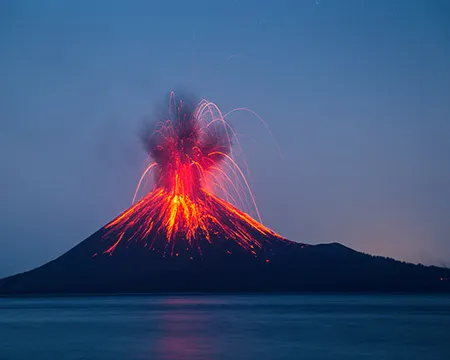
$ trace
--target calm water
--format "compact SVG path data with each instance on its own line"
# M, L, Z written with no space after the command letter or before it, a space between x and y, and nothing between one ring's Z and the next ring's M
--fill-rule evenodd
M174 359L181 360L204 359L384 359L450 359L450 297L414 296L343 296L317 295L285 296L275 295L229 296L162 296L0 299L0 360L59 359Z

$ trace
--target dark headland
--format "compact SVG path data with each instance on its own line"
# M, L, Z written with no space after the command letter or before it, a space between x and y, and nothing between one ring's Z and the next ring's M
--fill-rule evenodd
M138 243L120 244L111 255L103 253L111 244L103 238L104 227L58 258L35 269L0 280L0 295L36 294L121 293L197 292L354 292L450 292L450 270L445 268L417 265L365 254L336 243L317 245L308 245L275 238L264 242L262 248L253 253L244 249L232 240L217 238L211 243L205 240L195 251L182 239L177 239L176 245L170 249L162 238L153 242L153 249Z

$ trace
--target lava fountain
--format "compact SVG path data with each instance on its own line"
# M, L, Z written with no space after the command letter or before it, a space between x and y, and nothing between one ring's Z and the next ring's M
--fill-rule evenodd
M195 104L176 99L173 91L170 96L167 114L151 130L144 133L143 140L151 162L142 174L133 198L133 205L105 226L104 239L115 239L104 253L112 255L118 246L128 246L134 243L140 243L151 251L157 251L167 255L179 255L180 250L190 252L197 251L202 255L202 244L213 244L220 241L224 246L224 251L232 253L233 243L257 256L259 250L272 241L283 241L284 239L262 224L258 209L246 177L235 159L232 144L240 148L238 137L216 104L203 99ZM153 188L139 200L135 202L151 174L153 177ZM259 222L238 208L250 205L255 209Z

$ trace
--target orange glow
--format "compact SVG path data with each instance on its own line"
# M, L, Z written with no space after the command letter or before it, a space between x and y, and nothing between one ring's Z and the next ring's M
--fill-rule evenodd
M220 234L224 238L233 240L247 250L256 255L256 249L262 247L261 238L284 239L238 208L249 204L246 199L249 197L254 210L260 220L255 200L244 174L236 162L232 148L232 141L239 146L238 138L216 105L205 100L201 101L191 113L185 111L183 101L176 102L173 92L170 97L169 112L169 119L159 122L150 137L149 154L155 161L146 168L140 179L133 198L133 206L125 211L106 226L106 237L115 239L114 244L107 249L105 253L112 254L120 242L142 242L152 251L156 235L163 234L167 240L167 252L173 255L174 244L179 238L185 239L191 247L200 248L197 240L205 239L210 243L214 242L214 235ZM152 171L155 181L153 189L141 199L134 203L142 189L143 181Z

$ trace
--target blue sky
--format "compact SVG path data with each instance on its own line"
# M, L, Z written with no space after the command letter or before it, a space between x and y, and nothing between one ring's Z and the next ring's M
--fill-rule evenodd
M336 241L361 251L416 262L450 264L450 64L450 4L444 0L203 1L10 1L0 1L0 154L1 165L0 190L0 276L29 269L55 257L77 244L128 206L147 157L137 137L138 128L171 89L184 88L217 103L224 111L243 106L258 112L268 123L284 155L281 161L274 144L260 122L250 114L235 114L229 119L236 131L247 135L242 140L250 172L250 181L265 224L290 239L313 244Z

